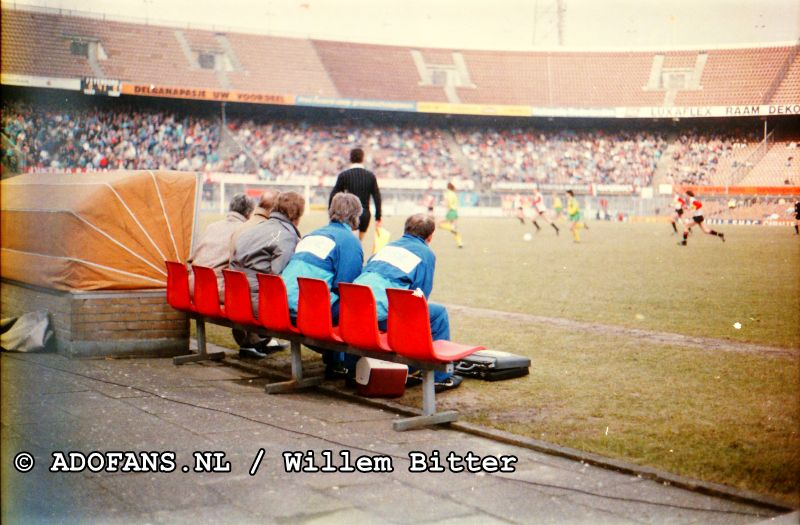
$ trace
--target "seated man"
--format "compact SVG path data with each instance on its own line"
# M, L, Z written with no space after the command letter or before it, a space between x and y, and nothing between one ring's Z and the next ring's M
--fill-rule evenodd
M225 219L209 224L196 244L188 262L191 264L213 268L217 277L220 302L224 301L224 285L222 270L227 268L229 263L231 240L235 232L246 222L254 207L253 202L244 194L235 194L229 204L229 211ZM193 275L190 275L190 293L193 293Z
M304 211L305 201L302 195L293 191L280 193L267 220L257 222L240 230L234 239L230 264L230 269L244 272L248 278L254 315L258 316L258 284L257 273L280 274L291 258L300 239L300 234L297 227ZM233 334L240 347L240 357L250 357L261 358L267 355L269 338L263 338L255 333L234 329ZM275 350L282 347L275 345Z
M294 254L281 275L286 286L289 310L292 319L296 318L299 295L298 277L316 278L326 281L331 293L331 307L334 324L338 322L338 282L352 282L361 272L363 260L363 252L360 242L353 232L358 226L361 213L361 203L354 194L342 193L334 196L328 211L330 220L329 224L303 237L297 246Z
M428 300L432 290L435 264L435 256L429 246L436 227L434 218L426 214L414 214L406 220L403 237L388 244L369 259L361 274L353 282L370 287L375 298L379 328L385 331L387 327L388 307L387 288L396 288L414 290L419 289ZM449 340L450 334L448 313L443 305L428 303L432 340ZM442 372L435 372L436 389L439 390L457 387L462 382L462 377Z
M331 298L331 312L334 325L338 324L339 303L338 286L340 282L352 282L361 272L363 261L363 252L361 244L354 231L358 226L362 210L360 199L351 193L338 193L333 197L328 211L330 220L329 224L303 237L296 248L295 253L281 275L286 286L289 311L292 320L296 320L299 297L298 277L306 277L324 280L328 285ZM342 356L335 356L329 352L323 352L328 374L332 374L339 366Z

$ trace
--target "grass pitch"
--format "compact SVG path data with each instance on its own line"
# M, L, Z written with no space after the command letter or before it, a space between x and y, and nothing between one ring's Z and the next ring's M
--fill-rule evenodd
M496 383L469 380L459 389L440 395L440 405L459 409L464 419L517 433L710 481L737 486L800 504L800 400L800 241L790 228L722 226L728 242L694 231L686 248L678 246L669 224L628 224L591 222L580 244L573 243L564 221L560 237L544 223L540 234L512 219L463 219L459 222L466 248L458 249L450 233L438 229L431 244L438 258L432 301L504 312L529 314L568 320L560 325L465 310L451 313L453 340L528 355L533 362L529 377ZM714 345L685 344L680 335L656 341L614 328L621 327L716 339ZM304 234L327 222L324 213L312 212L303 217L300 228ZM396 239L402 231L403 217L383 220ZM230 335L223 330L212 330L212 341L232 346ZM420 391L410 388L400 401L418 407ZM532 241L522 240L525 232L533 232ZM270 356L278 364L284 357Z

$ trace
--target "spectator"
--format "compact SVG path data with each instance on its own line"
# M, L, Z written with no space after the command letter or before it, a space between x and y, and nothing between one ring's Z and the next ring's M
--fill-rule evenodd
M229 211L225 219L209 224L195 246L188 263L212 268L217 276L218 287L221 303L224 299L224 288L222 270L228 267L229 261L232 236L247 220L253 209L253 202L245 195L240 193L235 195L229 203ZM190 290L193 290L193 279L190 283Z
M371 171L365 169L363 163L365 154L361 148L356 148L350 151L351 166L339 174L329 199L329 206L337 193L348 192L358 196L363 209L358 224L359 238L362 242L369 225L370 217L369 201L371 196L375 205L375 216L376 228L380 227L381 221L381 196L375 176Z
M254 315L258 316L258 273L280 274L291 258L300 239L300 235L297 227L305 209L305 200L298 192L290 191L279 194L267 220L261 220L248 227L243 227L234 241L230 264L231 269L244 272L248 278ZM240 346L240 357L250 357L261 358L267 355L269 338L265 339L255 333L234 329L234 338ZM262 195L261 208L267 206L272 207L272 202L263 200L266 193Z

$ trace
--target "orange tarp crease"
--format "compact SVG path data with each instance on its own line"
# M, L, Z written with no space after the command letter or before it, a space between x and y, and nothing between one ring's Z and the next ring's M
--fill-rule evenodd
M164 259L186 261L190 253L198 187L197 177L194 173L159 171L119 171L101 174L26 174L2 181L1 203L2 251L0 274L5 278L58 290L124 290L164 287L166 280Z

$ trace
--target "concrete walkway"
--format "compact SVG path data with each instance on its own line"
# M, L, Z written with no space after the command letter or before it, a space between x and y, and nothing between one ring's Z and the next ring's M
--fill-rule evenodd
M722 524L757 523L776 515L772 511L711 497L447 429L427 429L398 433L390 428L396 414L315 392L267 396L263 390L266 378L219 362L175 367L169 359L69 360L54 354L3 354L0 363L2 374L2 523L238 523L324 524L397 523L514 523L625 524L629 523ZM166 472L120 472L122 466L144 466L138 455L96 454L88 460L101 471L50 472L51 464L67 469L69 462L55 462L53 452L153 452ZM323 466L323 451L331 451L331 470L345 466L341 452L363 467L390 472L286 472L282 452L313 453L317 466ZM513 472L451 472L444 458L450 451L462 458L470 453L483 458L514 456ZM229 461L230 472L184 472L184 467L195 467L194 451L224 452L223 466ZM413 452L429 460L438 450L445 472L411 472ZM14 460L26 467L23 451L35 457L34 469L24 474L15 470ZM260 449L266 451L254 475L249 475ZM108 469L112 459L123 457L113 472ZM491 471L491 458L482 464Z

